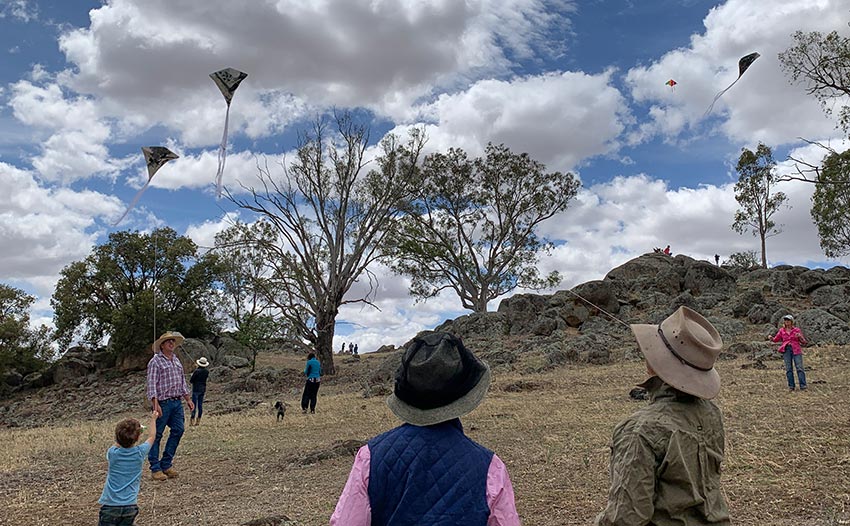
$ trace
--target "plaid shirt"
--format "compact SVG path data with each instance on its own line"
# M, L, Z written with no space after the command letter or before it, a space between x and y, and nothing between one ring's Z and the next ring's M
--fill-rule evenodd
M155 398L159 401L172 398L179 398L189 394L188 386L185 379L182 365L178 357L174 354L171 360L167 359L162 352L157 352L148 363L147 370L147 380L146 395L149 400Z

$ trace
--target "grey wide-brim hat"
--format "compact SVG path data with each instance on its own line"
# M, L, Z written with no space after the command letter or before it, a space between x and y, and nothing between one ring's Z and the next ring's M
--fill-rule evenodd
M473 355L455 335L430 331L417 336L407 347L396 375L395 391L387 399L387 404L393 413L404 422L419 426L428 426L454 419L469 413L479 405L485 396L491 381L491 372L488 365Z

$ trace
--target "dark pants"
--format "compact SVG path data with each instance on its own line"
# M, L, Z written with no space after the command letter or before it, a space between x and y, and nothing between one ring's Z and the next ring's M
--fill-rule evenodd
M171 468L174 456L184 431L184 413L181 399L170 399L159 402L163 415L157 419L155 440L149 452L149 459L151 471L164 471ZM161 460L159 456L159 449L166 425L170 428L169 436L164 448Z
M315 410L317 399L317 393L321 383L316 379L309 379L305 382L305 386L301 401L301 407L303 411L306 411L309 404L310 412L315 412Z
M133 526L135 517L139 514L139 509L137 505L119 506L114 506L102 505L99 514L99 519L98 526Z
M192 391L192 400L195 406L191 413L191 418L194 419L197 412L197 418L200 419L203 413L203 405L205 394L205 392L196 392Z

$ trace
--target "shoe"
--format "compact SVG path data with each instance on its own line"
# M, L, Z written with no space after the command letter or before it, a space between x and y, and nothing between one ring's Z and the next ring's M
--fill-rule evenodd
M302 409L302 414L307 414L307 409Z
M803 391L807 390L807 387L800 387L800 391Z
M200 424L201 417L197 417L195 420L194 425L197 426Z
M168 479L168 476L161 471L155 471L151 472L151 479L158 481L163 481Z
M195 419L193 418L191 418L190 421L190 426L192 426L196 425L195 423Z
M164 475L168 478L177 478L179 477L179 473L172 467L163 471Z
M795 388L794 387L790 387L789 390L790 392L794 392L795 390Z

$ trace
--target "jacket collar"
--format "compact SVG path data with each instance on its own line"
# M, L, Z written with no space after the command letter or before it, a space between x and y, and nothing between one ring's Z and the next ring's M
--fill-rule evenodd
M698 397L691 395L678 390L662 381L658 376L652 376L637 386L647 390L650 398L650 403L665 399L674 400L682 402L691 401Z

